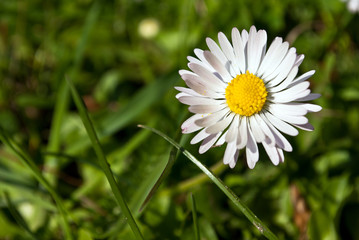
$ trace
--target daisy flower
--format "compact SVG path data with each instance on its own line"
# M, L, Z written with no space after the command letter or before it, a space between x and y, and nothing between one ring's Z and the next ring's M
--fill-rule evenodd
M343 2L347 2L347 7L349 11L353 13L358 12L359 12L359 0L342 0Z
M304 55L297 55L295 47L289 48L289 43L284 41L278 36L266 50L267 35L265 30L257 30L253 25L248 33L245 29L241 34L237 28L232 28L232 44L221 31L218 35L219 45L213 40L207 37L206 41L210 51L205 51L195 48L194 52L197 58L189 56L188 70L180 70L179 73L189 88L175 87L180 92L175 96L180 102L189 106L189 111L195 114L182 123L182 133L190 133L200 131L191 139L191 144L202 142L199 148L199 153L204 153L212 147L227 144L223 158L223 162L233 168L236 164L240 150L245 148L247 163L252 170L259 159L259 152L257 143L261 143L273 164L277 165L284 160L283 150L288 152L292 151L292 147L282 133L294 136L298 134L297 128L312 132L313 128L305 116L309 112L317 112L321 110L320 106L305 102L319 98L319 94L312 93L308 88L310 84L307 80L314 74L314 70L305 73L297 78L298 68L304 59Z

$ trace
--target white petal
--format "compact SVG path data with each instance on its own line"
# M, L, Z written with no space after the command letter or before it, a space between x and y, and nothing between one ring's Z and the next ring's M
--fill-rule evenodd
M297 101L309 101L314 100L320 97L321 95L322 94L312 93L305 96L300 98L298 98L294 99Z
M217 112L210 114L195 121L195 123L199 126L203 127L207 127L212 125L214 124L223 118L229 111L230 110L226 108Z
M308 112L318 112L323 109L322 108L322 107L318 105L314 104L306 103L302 103L292 102L290 103L286 103L285 105L289 106L293 106L293 110L298 107L303 108ZM293 114L292 114L290 115L295 115Z
M259 158L258 146L257 145L252 134L252 133L248 127L247 130L248 139L247 143L246 148L246 153L247 163L250 169L253 169L255 165Z
M237 162L239 153L239 150L237 149L234 155L234 156L229 164L230 168L234 168Z
M223 163L225 164L229 164L232 160L234 156L237 149L236 146L235 142L231 142L229 143L228 143L224 154Z
M308 88L310 84L308 83L310 82L304 82L300 83L291 88L284 90L284 91L272 94L271 97L273 98L273 102L281 103L293 101L298 98L300 98L306 96L310 93L310 90Z
M209 63L215 70L216 71L220 74L222 78L225 82L229 82L233 79L229 72L227 70L224 66L217 58L214 54L209 51L205 51L204 54L205 57Z
M296 54L296 49L294 48L290 48L286 56L278 67L274 72L273 75L268 76L268 79L271 79L267 84L267 86L272 87L277 85L283 81L286 78L293 67L297 55ZM273 79L272 79L272 76L276 76ZM277 73L278 75L275 74Z
M229 61L230 65L231 65L230 69L232 77L234 77L238 74L239 70L239 68L236 63L238 62L235 60L234 51L232 46L226 36L221 32L218 35L219 43L221 47L224 54Z
M181 124L182 133L191 133L196 131L202 128L202 127L196 124L195 121L201 118L203 116L199 114L196 114L192 116L185 121L184 121L182 125Z
M190 69L200 77L205 80L206 83L210 83L217 88L217 92L218 91L224 90L227 85L220 79L216 76L210 71L206 68L198 64L193 63L189 63L188 65Z
M187 94L182 92L175 95L177 96L174 96L178 99L181 97L186 96L190 96Z
M249 119L250 128L253 134L254 138L256 142L261 142L265 140L265 135L262 131L260 126L259 125L256 120L256 118L251 116L251 117L247 118Z
M292 151L292 147L286 138L273 126L271 122L266 119L268 118L262 117L263 120L265 120L268 126L271 130L274 136L276 141L276 145L288 152Z
M193 63L198 64L206 68L212 69L211 68L211 66L206 63L203 62L198 59L191 56L188 56L187 58L190 63Z
M259 30L258 33L253 25L250 30L248 41L247 51L248 63L248 71L254 74L256 74L261 60L262 58L263 48L265 48L265 46L267 39L267 35L265 31L263 30Z
M200 146L199 149L199 153L202 154L204 153L211 148L220 136L221 134L221 132L216 133L218 134L213 134L204 139L204 140Z
M278 66L279 66L283 59L286 55L288 51L289 43L287 42L282 43L282 38L276 38L268 50L263 60L263 68L262 65L260 69L258 72L258 76L261 76L262 79L265 79L275 71Z
M211 126L206 129L206 132L213 134L220 132L221 132L226 128L227 128L232 121L235 115L235 114L232 113L230 114L222 120Z
M214 113L223 109L226 108L226 105L222 104L223 105L193 105L188 108L190 112L195 113L201 114L210 113Z
M203 96L206 96L214 98L222 98L220 97L222 96L217 93L213 92L213 91L208 89L204 86L198 82L190 80L185 80L186 85L195 91L199 94Z
M194 74L184 74L182 75L181 76L184 81L185 81L186 85L198 93L205 96L209 95L215 97L219 97L222 96L218 93L215 92L218 90L217 86L213 84L210 82L206 82L200 77Z
M182 69L178 71L180 72L179 73L181 76L186 74L193 75L197 75L192 72L188 70Z
M305 108L310 112L318 112L322 110L322 107L318 105L312 104L306 103L308 104L305 104L301 105Z
M202 96L202 95L196 92L192 89L183 87L174 87L175 89L183 93L185 93L189 95L196 96ZM176 96L177 98L177 95Z
M285 80L277 86L269 88L266 89L270 92L279 92L283 90L289 86L293 81L298 72L298 67L293 67L292 69Z
M270 104L268 108L269 111L273 113L273 115L276 115L276 113L285 114L296 116L302 116L308 113L307 109L303 106L298 104L293 104L287 103L289 104L276 103L278 104Z
M292 81L291 85L288 86L288 88L292 87L297 84L302 82L308 79L312 76L314 75L315 71L316 70L312 70L310 71L309 71L305 73L293 80L293 83Z
M287 50L285 55L283 59L278 63L278 66L276 63L272 63L277 65L273 72L272 72L269 74L264 74L263 78L266 82L275 78L279 73L285 69L286 64L283 65L283 63L285 63L294 56L295 57L296 57L296 53L295 55L296 49L292 47L288 50ZM284 42L283 44L285 44Z
M245 47L245 43L242 40L239 32L237 28L233 28L232 31L232 39L233 45L236 61L239 67L240 71L240 73L245 73L246 69Z
M238 133L239 120L239 116L237 115L235 115L234 119L227 132L226 138L226 142L232 142L236 140L236 137Z
M220 146L224 144L225 142L225 138L228 131L227 131L225 132L224 132L215 144L215 146Z
M193 50L195 51L194 52L197 57L206 65L209 70L214 70L210 64L208 63L203 54L205 52L202 50L197 48Z
M313 131L314 129L314 127L309 123L305 123L307 124L300 124L302 125L296 124L292 124L295 126L303 130L309 131Z
M181 96L177 99L182 103L188 105L217 105L222 104L226 102L226 100L217 100L210 98L201 97L187 96Z
M190 142L192 144L196 144L209 136L211 135L204 131L206 130L205 128L203 129L198 133L195 136Z
M301 99L307 96L312 92L310 91L312 90L308 89L304 91L296 94L296 96L295 94L293 98L295 99L291 100L292 101L298 101L298 99ZM285 99L283 103L289 102L288 101L288 99Z
M276 147L271 146L269 145L265 142L262 143L265 150L270 159L274 165L278 165L280 160L279 155L277 151Z
M305 55L301 54L299 55L298 55L295 62L295 66L299 66L302 62L304 60L304 56Z
M267 137L266 140L269 145L274 146L275 146L275 139L273 134L269 128L266 123L262 118L260 114L256 114L254 115L257 121L257 122L261 128L263 132L266 136Z
M239 128L239 132L237 138L237 148L240 149L244 148L247 144L248 138L247 134L247 130L248 126L247 117L242 117L240 123Z
M277 117L268 112L266 112L262 115L261 115L263 119L264 120L268 123L269 122L275 127L282 132L283 132L291 136L295 136L299 134L298 130L293 127L289 124L283 121ZM269 121L266 121L267 120Z
M206 38L206 42L211 52L221 61L224 66L226 66L228 60L227 59L224 54L220 48L216 43L215 41L210 38Z
M269 47L267 52L263 59L257 73L258 75L259 76L263 76L262 75L266 69L268 69L273 63L276 59L276 54L280 53L278 52L279 49L282 44L282 38L278 37L276 37Z
M280 161L280 162L284 162L284 154L282 149L278 148L277 147L277 151L279 155Z
M244 29L243 28L241 35L242 41L244 44L245 46L247 44L249 35L247 31Z

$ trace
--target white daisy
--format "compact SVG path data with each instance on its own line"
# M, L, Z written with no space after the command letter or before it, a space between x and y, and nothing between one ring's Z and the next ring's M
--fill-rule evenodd
M353 13L358 12L359 12L359 0L342 0L343 2L347 2L347 7L349 11Z
M210 51L195 49L194 52L197 58L188 56L189 62L188 66L192 71L182 70L178 71L189 88L175 87L180 93L175 96L182 103L189 105L189 111L195 114L182 124L182 133L200 132L191 141L191 145L203 141L199 148L200 153L206 152L209 148L227 143L223 161L232 168L236 165L240 149L245 148L248 167L253 169L259 158L259 153L257 143L261 143L274 165L284 161L283 151L292 151L292 147L281 132L293 136L298 134L297 128L312 131L313 127L305 116L309 112L317 112L321 110L320 106L304 102L320 97L308 89L310 83L306 80L314 74L314 69L296 78L299 66L304 59L304 55L297 55L295 47L289 48L289 44L277 36L270 46L266 51L267 33L263 30L257 31L253 25L248 33L245 29L240 33L237 28L232 28L232 45L222 32L218 33L219 46L211 38L206 39Z

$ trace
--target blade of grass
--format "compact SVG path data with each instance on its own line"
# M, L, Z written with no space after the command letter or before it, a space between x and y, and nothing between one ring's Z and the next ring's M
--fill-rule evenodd
M235 193L222 182L222 180L217 177L206 167L189 152L182 147L176 142L172 139L163 133L156 129L146 126L142 125L138 125L139 127L147 129L160 136L178 149L191 161L211 179L227 196L233 203L249 220L260 232L262 234L270 240L274 240L278 239L251 210L243 203Z
M191 200L192 212L194 228L195 238L193 239L198 240L200 240L200 235L198 222L197 215L196 205L195 198L193 194L190 194Z
M61 135L60 131L68 106L70 97L69 90L68 86L65 81L61 81L57 95L51 127L47 149L48 152L60 152L60 143ZM100 11L100 6L99 1L95 1L87 15L82 33L81 38L78 43L76 48L73 62L73 66L70 72L70 77L74 79L76 75L82 61L86 44L91 30L99 15ZM52 156L48 156L45 160L44 170L51 169L52 171L58 169L58 162L56 157ZM53 174L46 174L45 172L45 177L53 184L57 181Z
M137 225L135 220L132 215L124 198L115 179L107 161L106 157L101 146L93 125L90 119L84 104L82 100L75 87L69 78L66 78L67 82L68 83L75 103L79 112L81 118L85 127L89 138L90 138L91 142L99 161L99 163L110 185L114 195L126 219L132 230L137 239L144 239Z
M207 175L203 173L202 173L181 182L175 186L171 186L170 188L163 189L159 194L163 196L170 195L179 194L177 193L185 192L194 187L202 184L208 181L210 181ZM215 174L218 175L222 173L226 168L226 166L221 162L219 162L214 165L210 167L210 171Z
M54 200L62 217L63 221L63 227L66 235L66 239L72 240L73 239L70 228L67 213L64 206L61 198L44 177L32 158L23 150L13 140L8 137L2 128L0 128L0 139L3 143L5 145L11 149L19 158L22 163L29 168L34 175L37 180L41 183L50 194Z
M6 202L9 210L11 214L14 218L18 225L27 233L30 238L35 240L37 239L28 226L25 220L17 210L16 208L10 199L9 194L6 192L4 192Z

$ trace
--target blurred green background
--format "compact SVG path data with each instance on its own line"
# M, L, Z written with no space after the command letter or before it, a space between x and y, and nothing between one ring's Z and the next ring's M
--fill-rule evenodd
M350 13L341 0L265 0L222 1L216 0L152 1L138 0L115 0L103 1L81 0L45 1L37 0L1 0L0 5L0 126L35 159L38 166L64 200L72 219L71 227L77 239L135 239L125 221L102 172L64 80L66 75L72 79L86 104L114 173L145 239L194 239L193 222L189 195L193 193L196 199L201 239L264 239L259 232L215 185L181 154L177 157L169 175L143 210L138 210L170 158L171 146L161 138L137 127L139 123L157 128L176 139L222 179L280 239L359 239L359 104L359 14ZM320 113L309 115L310 122L316 127L314 132L301 131L298 137L288 137L294 148L293 152L285 154L285 162L276 167L272 165L262 148L259 162L253 171L248 168L243 158L233 170L221 164L224 148L218 147L202 155L198 154L198 145L190 146L189 141L194 134L183 136L179 133L181 123L189 116L187 108L176 100L174 86L184 86L177 70L186 68L186 56L193 55L193 48L207 49L204 38L210 37L216 40L219 30L229 36L233 27L249 30L251 24L268 32L268 44L277 36L283 37L302 54L306 55L298 74L314 69L317 73L310 79L312 92L321 93L322 97L314 102L324 107ZM65 239L56 207L48 194L31 173L8 148L0 144L0 239L29 239L29 235L18 225L5 200L4 191L8 192L12 202L37 239Z

